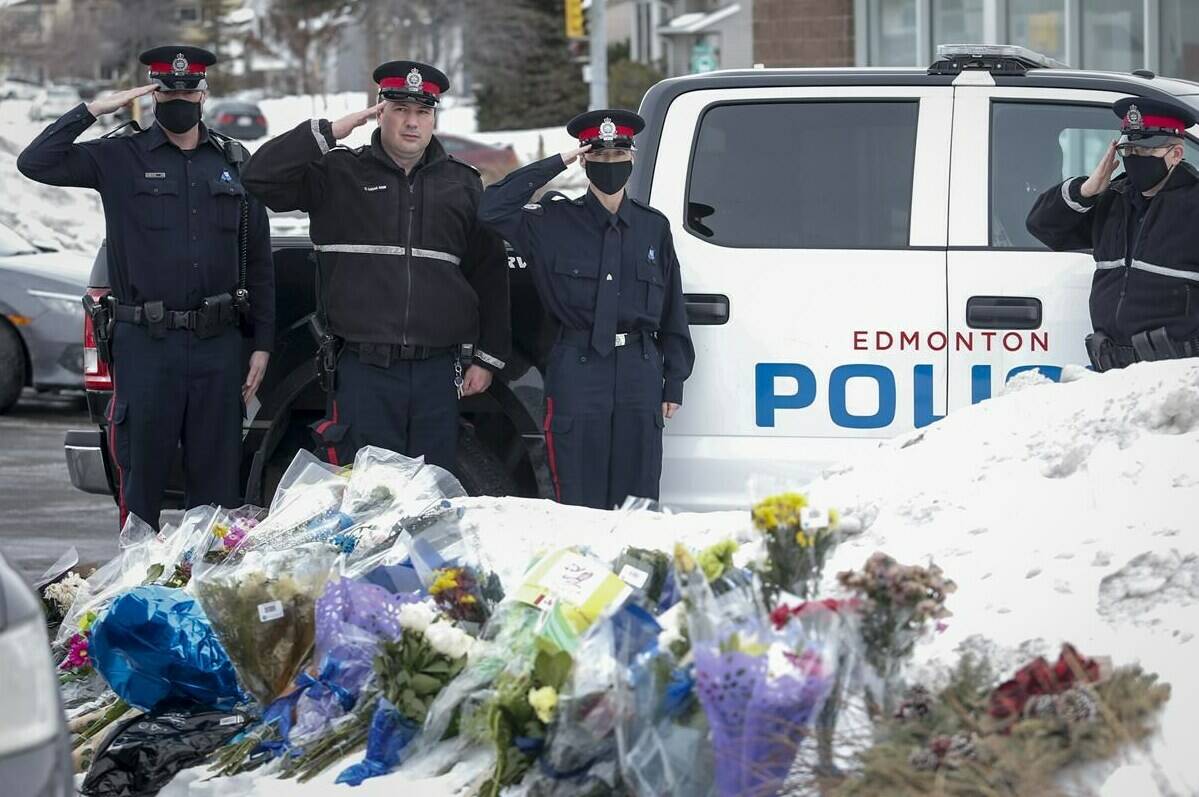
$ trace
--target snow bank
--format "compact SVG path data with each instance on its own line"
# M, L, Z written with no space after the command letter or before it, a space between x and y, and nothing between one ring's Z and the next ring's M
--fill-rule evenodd
M1199 642L1199 462L1199 360L1141 365L1101 376L1073 370L1064 385L1027 377L1005 395L952 415L934 425L883 445L879 450L804 488L814 503L845 507L867 530L842 544L826 569L829 591L837 571L858 567L879 548L907 563L938 562L960 587L947 603L954 613L947 630L917 649L921 668L952 660L962 650L986 651L1007 672L1037 653L1055 654L1060 643L1070 640L1086 655L1110 655L1116 665L1138 662L1174 686L1159 739L1129 764L1086 771L1085 789L1106 794L1194 794L1199 786L1199 765L1192 760L1192 719L1199 711ZM600 556L613 557L626 544L668 549L677 538L697 548L726 537L749 538L747 512L626 516L527 500L476 498L462 501L487 558L508 584L538 549L577 543L591 545ZM403 785L407 794L454 794L474 783L485 760L447 745L444 762L458 761L454 770L440 777L403 770L360 787L364 797ZM303 788L253 774L220 786L220 795L323 795L331 793L336 768ZM201 773L189 771L162 793L166 797L208 797L214 785L195 782ZM1153 784L1158 769L1170 782Z

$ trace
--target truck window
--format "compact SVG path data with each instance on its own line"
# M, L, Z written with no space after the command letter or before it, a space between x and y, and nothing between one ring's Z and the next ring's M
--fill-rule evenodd
M1026 230L1025 219L1039 195L1068 178L1089 175L1108 144L1118 136L1118 122L1108 105L995 101L991 108L990 183L990 245L997 248L1046 249ZM1199 148L1189 139L1186 146L1186 158L1193 163L1199 162Z
M685 227L690 233L718 245L743 248L904 248L908 245L919 103L915 101L879 101L851 102L802 101L722 104L709 107L703 114L690 167Z

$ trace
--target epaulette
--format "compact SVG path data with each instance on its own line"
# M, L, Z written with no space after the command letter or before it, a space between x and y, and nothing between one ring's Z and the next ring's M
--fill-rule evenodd
M637 206L653 213L669 221L668 217L666 217L664 213L648 204L634 198L628 197L631 203Z
M481 176L480 171L475 166L458 159L447 153L447 160L467 168L477 175Z

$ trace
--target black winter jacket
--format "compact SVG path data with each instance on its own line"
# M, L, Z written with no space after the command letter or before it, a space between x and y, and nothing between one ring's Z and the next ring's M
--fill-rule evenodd
M354 342L404 344L443 347L474 342L478 362L494 370L502 369L510 348L510 315L507 260L501 239L476 220L482 185L476 169L449 156L434 135L423 159L408 175L383 151L377 129L370 145L352 149L336 145L329 120L309 120L262 146L243 167L243 180L248 189L275 211L303 210L310 214L310 236L318 253L324 280L323 301L333 335Z
M1174 169L1164 187L1150 200L1138 195L1126 179L1117 178L1106 192L1088 199L1079 193L1085 177L1072 178L1039 196L1027 220L1028 231L1055 251L1092 249L1096 265L1090 298L1090 310L1093 327L1126 346L1134 334L1164 326L1172 340L1183 341L1199 337L1199 172L1185 160Z

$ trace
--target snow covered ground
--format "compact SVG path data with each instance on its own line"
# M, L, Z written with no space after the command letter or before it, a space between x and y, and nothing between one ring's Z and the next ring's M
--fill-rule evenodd
M1141 365L1102 375L1075 370L1059 385L1030 374L1012 382L1008 394L954 414L932 426L885 444L872 454L802 488L816 505L840 506L866 529L840 545L826 569L828 595L837 571L859 567L874 550L883 550L905 563L936 561L959 586L947 603L954 613L946 630L917 649L921 670L952 661L961 650L987 651L1005 674L1039 653L1055 657L1061 642L1073 642L1085 656L1110 656L1116 666L1138 662L1174 686L1158 739L1119 770L1106 766L1083 773L1083 792L1115 797L1199 794L1199 764L1193 757L1193 720L1199 709L1199 511L1199 360ZM629 543L668 550L676 538L697 548L730 536L752 541L747 512L626 516L518 499L467 499L468 512L491 563L509 585L532 552L558 545L586 544L607 558ZM452 795L475 780L485 759L450 747L441 763L458 766L437 777L410 768L366 784L355 793L365 796L390 794L402 782L406 795ZM235 782L198 783L199 771L183 773L163 797L335 794L335 769L303 788L267 777L244 776Z
M28 120L29 101L9 100L0 102L0 221L36 243L45 243L89 255L94 254L104 236L103 212L97 193L88 189L57 188L34 183L16 172L16 156L49 123ZM476 130L474 107L448 98L438 114L438 131L464 136L485 144L512 145L522 163L575 147L563 127L481 133ZM271 137L282 133L312 118L336 119L367 106L369 97L361 91L330 95L282 97L259 102L267 121ZM272 216L272 229L276 235L306 235L307 219L300 214ZM571 195L582 191L584 179L579 169L571 169L550 185ZM343 143L350 147L368 144L376 125L369 123L355 130ZM91 139L108 131L98 123L88 130L79 140ZM245 142L252 152L267 139Z

